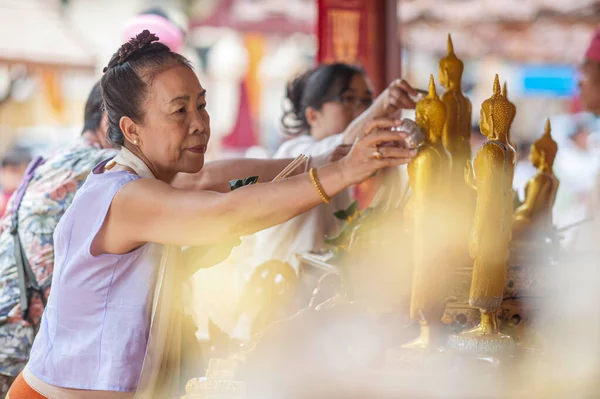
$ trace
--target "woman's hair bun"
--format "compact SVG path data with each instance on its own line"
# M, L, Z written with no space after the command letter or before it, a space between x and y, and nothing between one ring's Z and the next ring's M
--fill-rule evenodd
M134 53L159 40L157 36L146 29L139 34L135 37L130 39L128 42L123 44L119 49L117 53L118 57L115 63L104 68L103 72L105 72L116 65L120 65L124 63Z

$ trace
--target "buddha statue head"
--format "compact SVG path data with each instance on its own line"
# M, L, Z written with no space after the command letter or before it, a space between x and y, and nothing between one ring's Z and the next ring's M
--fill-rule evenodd
M464 65L462 61L455 55L451 35L448 33L448 54L440 60L439 67L439 79L442 86L448 90L456 88L460 89Z
M509 130L516 113L516 107L502 95L498 76L496 74L493 89L493 95L482 103L481 107L480 122L481 132L489 139L496 139L500 137L508 138Z
M544 134L536 141L532 144L530 152L529 158L533 166L537 168L544 167L552 168L558 150L558 146L551 136L551 127L550 120L547 118Z
M442 137L446 116L446 108L444 103L440 99L437 94L433 75L430 75L429 89L428 94L425 98L418 102L416 106L416 122L426 133L426 140L435 140Z

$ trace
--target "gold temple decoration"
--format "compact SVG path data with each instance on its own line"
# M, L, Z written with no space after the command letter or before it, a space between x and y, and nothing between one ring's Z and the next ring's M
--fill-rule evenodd
M516 113L515 106L502 95L498 75L495 76L493 95L482 104L480 126L482 132L488 139L477 152L472 165L468 164L465 172L466 178L477 190L477 202L473 226L469 244L469 252L474 261L473 271L468 304L481 310L481 320L479 326L450 337L449 346L456 350L481 354L502 354L511 353L514 349L514 340L510 337L499 332L498 315L502 302L512 229L513 204L512 199L512 184L516 157L516 153L508 141L510 127Z
M335 60L338 62L343 62L352 64L357 62L358 58L358 51L361 13L356 10L331 10L329 13L332 29L332 37Z
M553 171L553 165L558 150L558 146L551 136L551 124L548 118L543 135L531 146L529 159L537 171L536 175L529 180L525 188L525 196L524 203L515 211L513 225L513 233L520 238L526 236L530 238L537 237L546 238L553 227L552 210L555 200L559 182Z
M421 328L419 337L403 346L406 348L430 348L436 335L435 329L441 324L440 320L445 308L445 297L443 288L445 283L444 242L444 235L440 226L442 206L446 192L447 176L451 162L450 156L443 145L442 139L446 116L446 107L437 95L433 75L430 76L429 95L419 102L416 107L416 122L425 131L425 140L419 148L416 157L408 164L408 172L412 195L405 209L406 217L412 233L413 263L414 264L410 310L411 319L420 323Z

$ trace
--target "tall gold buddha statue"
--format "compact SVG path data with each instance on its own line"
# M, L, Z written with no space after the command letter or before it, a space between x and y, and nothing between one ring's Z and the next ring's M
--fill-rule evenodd
M464 65L462 61L455 55L452 40L450 34L448 36L448 52L447 56L441 59L439 65L439 79L441 84L447 91L440 97L446 108L446 120L443 135L443 142L444 146L452 156L452 171L451 178L453 182L459 182L464 185L464 167L467 161L471 159L471 148L470 144L471 130L471 121L472 107L470 102L464 95L461 88Z
M451 160L450 155L443 145L443 134L446 116L446 107L437 95L433 75L430 76L429 95L419 102L416 107L416 122L425 131L425 139L419 148L416 156L408 165L408 173L412 194L405 210L407 214L405 218L411 225L414 270L413 271L410 311L411 318L420 323L421 331L419 338L406 344L403 348L429 348L435 333L432 329L441 324L440 320L445 308L445 298L444 291L445 281L444 258L445 254L443 224L443 206Z
M514 350L514 342L511 337L499 332L497 314L501 307L511 238L513 209L512 196L512 184L516 157L516 153L508 141L510 127L516 113L515 106L502 95L497 74L494 82L493 95L482 104L480 125L481 131L488 139L477 152L472 166L469 162L465 171L466 179L477 189L477 201L474 221L469 244L469 252L474 261L469 300L470 305L481 310L481 320L479 326L450 337L449 346L455 349L469 352L493 354L506 353Z
M558 145L552 138L549 118L546 123L544 134L531 146L529 159L537 171L536 175L529 180L525 188L525 197L524 202L515 212L513 220L513 233L516 238L546 238L553 228L552 210L559 185L559 181L553 172L553 165L558 149Z
M439 80L446 90L441 99L446 107L446 121L444 126L443 141L445 147L451 155L452 161L449 172L449 182L452 187L452 195L448 196L447 203L446 225L452 228L452 232L448 236L449 240L447 255L447 260L452 270L452 287L461 286L460 282L466 277L470 277L471 260L468 252L468 243L475 205L475 192L467 186L464 177L464 169L466 164L471 158L471 147L470 143L472 106L470 102L464 95L461 88L464 63L455 55L451 36L448 34L448 54L439 61Z

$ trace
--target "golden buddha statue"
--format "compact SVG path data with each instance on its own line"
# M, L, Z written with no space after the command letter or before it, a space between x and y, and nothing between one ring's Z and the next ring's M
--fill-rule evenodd
M448 262L452 271L451 286L456 287L459 281L467 274L469 279L472 264L468 250L468 243L474 211L476 193L466 185L464 178L464 167L471 158L471 147L470 143L472 106L470 102L464 95L461 89L464 66L462 61L455 55L451 36L448 34L448 54L439 61L439 74L440 82L447 89L441 98L446 107L446 120L443 135L443 144L452 156L452 163L450 169L449 180L452 187L452 194L446 202L447 212L445 218L447 226L451 226L452 232L448 234L449 238L447 256Z
M500 333L498 326L498 313L502 303L511 234L513 208L512 197L512 184L516 157L516 153L508 141L510 127L516 113L515 106L502 95L498 77L496 74L493 90L493 95L482 104L480 126L482 132L488 139L477 152L472 165L468 163L465 172L467 181L477 189L477 202L473 226L469 244L469 252L474 261L473 271L468 304L481 310L481 320L479 326L450 337L449 346L455 349L470 352L496 354L511 352L514 348L514 342L510 336Z
M464 65L462 61L455 55L452 40L450 34L448 36L448 52L447 56L441 59L439 65L439 77L441 85L447 90L441 97L442 102L446 105L446 120L443 135L443 142L444 146L452 156L452 181L464 183L464 167L467 161L471 159L471 148L470 144L471 130L471 121L472 107L470 102L464 95L461 88Z
M429 95L416 104L416 122L425 131L425 139L419 148L416 156L408 165L408 172L412 195L404 211L408 213L405 218L411 225L413 244L413 272L410 310L411 318L421 324L421 333L418 338L403 347L408 348L429 348L432 336L431 327L439 323L445 307L444 282L444 235L440 226L444 196L446 192L447 177L451 162L450 155L443 145L443 134L446 116L446 107L436 93L433 75L430 76Z
M536 175L528 182L525 188L525 201L515 212L513 220L513 233L515 237L522 238L541 235L545 238L553 228L552 211L558 188L559 182L553 171L553 165L559 145L552 139L550 121L548 118L544 133L531 147L529 159L537 171Z

